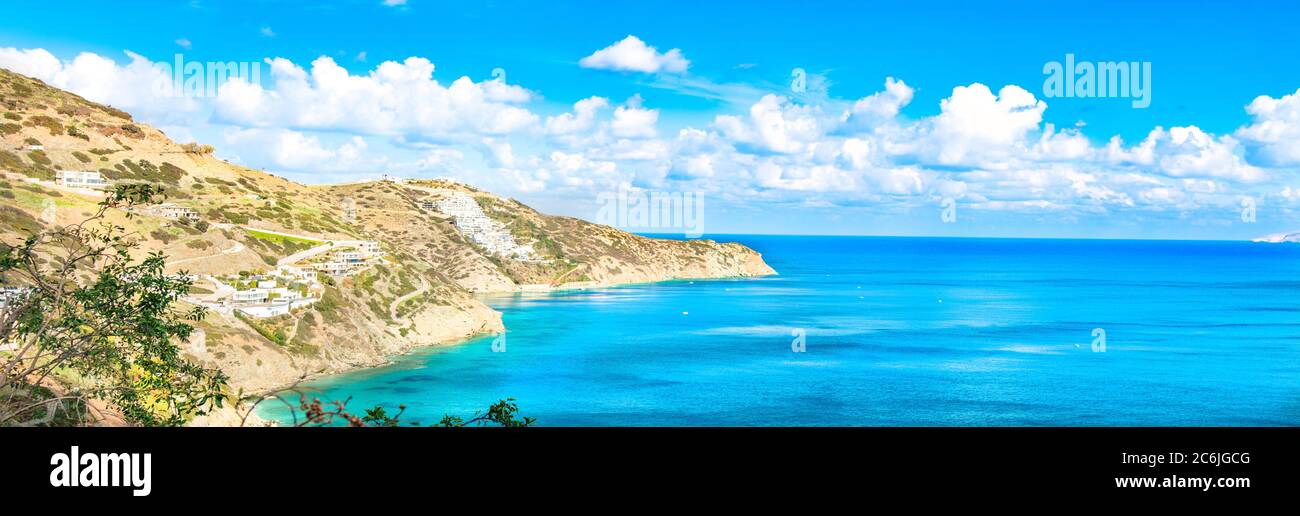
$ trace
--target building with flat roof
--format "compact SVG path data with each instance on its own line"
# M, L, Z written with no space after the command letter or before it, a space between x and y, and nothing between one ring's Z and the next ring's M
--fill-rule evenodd
M190 207L182 206L171 203L163 203L150 208L150 211L156 215L171 219L179 219L198 220L200 217L198 212Z
M265 289L256 288L254 289L237 291L232 294L232 300L237 303L266 303L269 299L269 292Z
M89 171L80 171L60 170L56 172L56 184L67 187L78 188L86 188L100 190L110 188L111 182L105 180L99 172Z

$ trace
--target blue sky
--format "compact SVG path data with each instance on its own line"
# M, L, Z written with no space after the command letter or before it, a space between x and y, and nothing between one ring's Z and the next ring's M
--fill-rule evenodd
M393 172L403 176L452 176L553 212L592 218L598 193L623 188L704 193L708 232L1160 238L1242 238L1300 228L1300 154L1293 137L1300 134L1300 68L1292 64L1299 46L1292 35L1300 6L1291 1L1248 5L1092 3L1086 9L1034 2L924 2L893 3L697 2L493 2L464 6L422 0L334 2L161 2L157 3L60 2L56 15L6 16L0 26L0 64L132 111L177 138L211 142L227 158L306 182L339 181ZM260 91L226 98L156 99L100 82L130 82L132 55L148 60L263 62ZM1045 98L1043 66L1071 52L1080 61L1151 62L1151 107L1135 110L1125 98ZM356 88L413 88L372 114L384 123L353 117L362 93L329 105L339 94L310 75L317 65L373 82ZM427 59L437 86L386 83L375 71L388 60L406 71L427 70L409 57ZM318 117L294 105L294 91L307 91L321 108L347 111ZM564 131L552 119L580 120L577 102L593 98L593 121ZM297 90L266 59L309 76ZM49 2L15 2L10 11L34 13L51 10ZM76 60L86 52L115 63L117 73ZM467 76L463 91L487 99L463 104L451 84ZM807 91L792 91L792 69L807 73ZM956 221L941 220L943 200L955 200ZM589 58L616 45L621 57ZM1255 206L1255 222L1242 221L1245 205ZM251 105L274 113L250 114Z

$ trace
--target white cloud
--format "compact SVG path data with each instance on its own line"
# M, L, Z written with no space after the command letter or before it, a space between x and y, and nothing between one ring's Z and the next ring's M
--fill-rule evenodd
M38 79L55 87L76 93L92 101L126 110L134 115L158 124L186 123L201 106L198 100L168 95L172 77L143 56L127 51L128 64L120 65L111 59L89 52L80 53L70 61L62 61L44 49L28 49L0 48L0 67Z
M1157 127L1138 145L1126 150L1118 138L1112 139L1107 148L1107 158L1113 162L1140 165L1151 171L1172 177L1219 178L1244 182L1256 182L1266 179L1267 175L1265 170L1250 164L1243 158L1244 150L1236 139L1227 135L1216 137L1195 126L1165 128Z
M659 53L655 47L649 46L640 39L631 35L580 60L579 65L586 68L651 73L684 73L690 64L679 49L674 48L665 53Z
M270 164L276 169L300 172L351 172L372 174L382 172L387 162L386 157L369 155L367 142L361 136L353 136L337 145L326 145L316 136L285 129L245 129L227 131L224 135L225 142L239 157L240 162L254 164Z
M17 73L40 79L49 83L53 83L57 74L63 71L64 65L58 58L44 49L18 49L10 47L0 49L0 66ZM80 55L96 55L84 53Z
M1093 143L1081 122L1064 128L1043 121L1048 105L1023 88L1009 84L996 92L979 82L954 88L935 115L909 119L900 112L914 100L914 88L898 79L887 79L881 91L855 99L837 99L824 95L781 96L765 92L740 105L726 104L706 127L683 126L666 111L644 105L639 95L615 107L606 97L591 96L575 102L569 111L541 118L527 108L538 96L526 88L496 80L476 82L464 76L447 83L435 79L433 62L416 56L353 74L324 56L303 67L283 58L268 59L270 77L260 83L231 79L214 99L179 99L159 95L152 85L170 79L144 57L129 53L123 63L88 52L65 62L45 50L0 48L0 65L126 110L182 139L220 135L226 140L219 151L251 166L281 170L315 179L372 176L382 171L456 177L506 195L525 193L569 199L623 186L700 191L725 201L902 210L935 204L940 198L958 198L966 209L1073 217L1081 213L1167 212L1183 218L1195 210L1210 210L1203 220L1232 216L1244 194L1288 207L1300 203L1300 187L1293 178L1300 161L1300 92L1276 98L1261 96L1246 107L1252 121L1230 134L1214 134L1195 126L1156 128L1133 145L1117 137ZM657 76L654 81L691 79L691 75ZM655 60L669 56L650 49Z
M892 77L887 77L885 86L885 90L857 100L853 105L851 110L845 114L846 121L851 125L861 128L891 122L897 117L901 108L909 104L913 98L914 90L903 82Z
M1047 106L1024 89L1014 85L1005 86L995 96L986 85L975 83L968 86L957 86L951 96L941 101L941 113L932 120L931 148L926 150L934 155L938 163L949 165L1004 159L1019 144L1023 143L1026 135L1037 128Z
M179 46L187 50L192 48L192 42L185 38L180 38L175 40L175 43Z
M272 28L268 26L264 26L259 31L262 36L267 37L275 37L276 33L272 29Z
M639 96L634 96L623 105L616 108L611 125L612 134L616 137L623 138L650 138L657 135L656 125L659 117L659 111L655 109L646 109L641 107L641 100Z
M805 151L824 136L825 115L815 106L796 103L785 97L769 94L750 107L748 120L726 114L715 118L714 126L727 138L758 151L781 153L795 153Z
M509 168L515 166L515 159L512 145L507 141L490 138L484 138L482 144L487 151L487 155L492 163L497 167L504 167Z
M1259 96L1246 107L1246 111L1252 116L1252 123L1239 129L1236 133L1238 137L1257 149L1262 161L1266 163L1280 166L1300 165L1300 88L1296 92L1277 99L1267 96Z
M352 75L327 56L313 60L310 72L283 58L268 59L275 86L269 89L243 80L231 80L220 92L215 105L219 120L246 126L348 131L367 134L438 140L463 138L470 135L502 135L535 127L538 121L537 115L517 105L530 99L533 95L523 88L498 81L475 82L464 76L445 86L433 78L434 65L426 59L413 57L401 62L386 61L366 75Z
M547 118L545 127L548 134L561 135L590 131L594 126L597 113L609 105L608 99L601 97L594 96L575 102L572 113L565 113Z

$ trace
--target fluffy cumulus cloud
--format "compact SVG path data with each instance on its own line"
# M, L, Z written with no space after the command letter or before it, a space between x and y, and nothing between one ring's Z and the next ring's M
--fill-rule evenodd
M824 136L826 120L819 107L811 105L800 105L785 97L769 94L750 107L748 117L721 115L715 119L714 126L728 139L747 149L777 153L795 153L805 150L808 145L818 142Z
M1130 144L1116 137L1099 143L1087 138L1081 126L1062 128L1043 122L1048 104L1023 88L1010 84L995 89L980 83L957 86L940 103L937 115L908 120L900 111L914 99L912 86L890 77L881 90L858 99L807 102L775 94L766 94L739 112L716 115L710 124L664 132L659 112L635 97L616 107L603 97L589 97L574 104L571 111L546 118L544 140L554 149L550 155L519 156L502 172L537 192L575 192L582 189L611 189L620 185L708 192L727 201L791 203L812 206L932 206L944 198L960 199L968 208L1000 212L1048 214L1069 218L1084 213L1106 216L1136 210L1182 214L1199 209L1231 210L1246 195L1298 204L1300 187L1285 189L1275 181L1285 172L1251 158L1268 152L1273 162L1284 162L1287 107L1259 99L1248 109L1256 121L1234 134L1212 134L1194 126L1153 129L1143 140Z
M684 73L690 64L679 49L675 48L663 53L633 35L629 36L580 60L580 66L587 68L650 73Z
M941 101L941 113L927 122L918 141L918 152L943 165L986 164L1003 161L1022 150L1030 132L1038 129L1047 105L1024 89L1013 85L1005 86L996 95L984 84L975 83L968 86L957 86L952 92L951 96Z
M346 131L372 135L401 136L414 139L446 140L465 135L503 135L531 128L538 123L539 117L521 105L533 96L523 88L496 80L476 83L467 77L460 77L446 86L434 78L434 64L426 59L413 57L401 62L386 61L366 75L354 75L326 56L314 60L309 71L281 57L267 60L275 87L268 87L240 78L229 81L220 91L215 103L216 115L220 121L244 126Z
M914 90L902 81L889 76L886 81L885 87L883 91L865 97L854 102L851 109L845 113L845 122L857 129L866 129L882 124L893 122L902 108L909 104L913 98Z
M413 175L455 177L508 195L527 194L573 199L625 187L703 192L725 202L905 210L958 198L967 209L1068 218L1080 214L1112 215L1140 211L1184 217L1198 209L1234 214L1244 196L1300 210L1300 91L1277 98L1262 95L1245 107L1249 122L1231 133L1214 134L1196 126L1154 127L1139 141L1088 138L1082 125L1060 128L1044 120L1049 104L1021 86L973 83L955 87L939 102L935 115L910 118L902 113L914 101L914 86L891 76L876 92L854 99L769 93L746 96L745 102L726 103L706 121L687 125L638 94L621 102L587 92L567 107L543 109L536 92L499 80L439 79L432 61L417 57L382 63L356 74L324 56L303 66L281 58L267 59L263 81L232 79L209 99L161 98L149 87L165 75L143 57L128 53L123 63L90 53L62 61L45 50L0 49L0 65L100 101L126 108L171 131L217 127L225 151L247 165L302 174L323 173L332 179L388 171ZM582 60L583 67L665 74L684 73L689 65L678 49L662 52L631 36Z
M1253 118L1252 123L1238 130L1236 136L1255 148L1261 161L1272 165L1287 166L1300 165L1300 88L1294 93L1286 95L1279 99L1267 96L1259 96L1247 106L1246 110Z
M1266 179L1266 171L1245 161L1243 148L1234 137L1226 135L1216 137L1194 126L1165 129L1157 127L1139 144L1130 149L1123 149L1118 139L1112 139L1107 155L1112 161L1135 164L1172 177L1217 178L1241 182L1256 182Z
M127 63L122 65L107 57L88 52L80 53L70 60L61 60L45 49L0 48L0 67L38 79L50 85L76 93L92 101L117 107L160 124L189 122L191 116L202 107L195 99L172 94L173 76L166 70L140 55L129 51L125 52Z
M646 138L653 137L657 134L656 125L658 121L659 111L654 109L646 109L641 107L641 100L639 96L631 98L625 105L616 108L611 125L613 136L624 138Z
M251 165L269 166L275 169L296 172L345 172L370 169L387 164L387 158L369 154L367 141L361 136L346 137L343 142L333 145L323 143L319 137L287 129L269 129L251 128L247 129L229 129L223 135L224 143L240 152L235 158L239 161Z
M582 133L591 130L595 125L598 112L608 107L610 102L606 98L593 96L579 101L574 104L572 113L565 113L547 118L545 126L548 133L554 135L562 135Z

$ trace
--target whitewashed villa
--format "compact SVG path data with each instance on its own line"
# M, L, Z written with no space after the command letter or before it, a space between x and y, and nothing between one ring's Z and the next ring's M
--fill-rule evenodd
M521 245L517 243L504 224L487 216L473 197L464 192L447 192L447 197L436 203L438 210L447 215L453 217L455 226L468 239L481 246L490 253L498 256L522 260L531 260L537 258L531 244Z
M111 186L111 182L105 180L99 172L89 171L82 171L60 170L56 172L56 184L64 187L73 188L82 188L98 190L106 189Z

